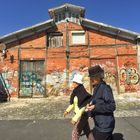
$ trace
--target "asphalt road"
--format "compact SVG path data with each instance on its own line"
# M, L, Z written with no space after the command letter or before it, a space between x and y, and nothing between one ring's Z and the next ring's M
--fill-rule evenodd
M69 122L71 121L69 119L65 119L63 120L10 120L1 120L0 123L0 140L71 140L71 134L72 126ZM131 118L116 118L116 128L115 128L113 136L114 136L114 140L140 140L140 117L133 117ZM82 135L81 140L85 140L86 139L84 135L83 137ZM90 121L91 128L93 126L92 121Z

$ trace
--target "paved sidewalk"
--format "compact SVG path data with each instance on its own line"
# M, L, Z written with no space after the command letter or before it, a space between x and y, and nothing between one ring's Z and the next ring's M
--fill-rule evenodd
M55 97L51 96L47 98L12 98L10 102L2 103L0 105L0 120L29 120L48 119L46 120L55 119L64 119L63 114L64 110L68 107L69 103L69 97L67 96L61 96ZM131 97L130 95L128 96L125 95L125 97L120 96L116 97L116 110L114 113L115 117L133 117L140 116L140 98ZM71 118L73 115L73 113L70 113L67 117L67 118Z
M10 120L1 120L0 123L0 139L3 140L70 140L71 138L71 134L72 126L69 122L71 121L69 119L65 119L63 120ZM140 117L131 117L127 118L116 118L116 127L114 133L114 140L139 140L140 138ZM84 135L81 139L81 140L85 140L85 136ZM91 121L90 122L91 126L93 125Z

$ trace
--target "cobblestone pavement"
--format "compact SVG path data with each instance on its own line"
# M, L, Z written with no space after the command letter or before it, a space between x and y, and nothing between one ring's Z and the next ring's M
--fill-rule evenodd
M46 120L53 119L64 119L63 114L64 110L66 109L69 104L69 96L60 96L56 97L50 96L52 97L44 98L19 98L21 99L16 98L12 98L10 102L2 103L0 103L0 120L23 120L44 119L48 119ZM115 112L115 117L127 117L140 116L140 98L135 95L131 94L125 94L125 96L123 95L115 96L115 97L117 108ZM68 115L67 118L71 118L73 114L72 113Z

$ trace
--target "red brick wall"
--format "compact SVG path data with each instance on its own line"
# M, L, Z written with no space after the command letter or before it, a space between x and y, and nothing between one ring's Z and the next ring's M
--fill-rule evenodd
M68 24L67 22L68 30L70 51L69 72L69 73L71 77L73 72L80 69L80 67L84 67L84 71L85 77L87 77L87 70L90 65L101 64L103 68L104 67L110 66L113 65L113 70L109 72L114 75L114 68L115 70L115 74L120 74L120 70L125 66L126 67L129 62L133 63L133 67L137 72L137 68L136 53L135 44L126 40L121 39L117 39L110 35L109 35L95 31L85 31L86 35L86 43L79 46L80 45L73 46L72 44L71 35L71 31L79 30L83 30L85 29L81 26L70 22ZM18 48L22 48L19 51L19 59L24 60L24 59L33 60L37 60L44 59L45 61L45 69L46 74L51 74L52 72L55 76L56 74L56 70L62 77L62 74L66 75L66 39L66 23L62 23L57 25L57 27L56 31L59 31L63 33L63 47L59 48L48 48L46 51L46 36L45 32L29 37L23 39L17 42L14 42L10 44L8 44L8 48L7 57L4 61L5 62L0 62L0 71L5 74L7 74L7 77L5 76L6 80L13 81L10 83L9 81L9 87L11 85L10 91L11 90L11 94L17 96L18 84ZM10 63L10 56L13 55L15 60L14 59L14 63ZM60 82L65 82L65 76L63 76L64 77L58 80L63 80ZM115 44L128 44L130 45L125 45L113 46ZM89 42L90 50L89 52L88 43L88 32L89 34ZM125 86L123 90L125 90L122 92L126 92L128 88L125 89L126 86ZM116 76L116 81L117 79L119 84L120 83L120 79L118 80ZM134 86L136 91L137 88L137 84ZM65 85L63 85L59 83L59 87ZM128 83L123 83L128 86L129 86ZM10 74L11 73L13 73L13 78ZM128 54L132 55L128 57L127 56ZM89 53L90 55L91 60L90 58L89 60ZM119 78L123 76L119 75ZM115 85L117 86L116 82ZM118 68L118 73L117 71ZM10 75L9 77L8 74ZM134 92L134 87L133 90Z
M43 33L41 33L37 35L32 36L21 40L20 45L21 48L36 48L36 47L40 48L44 48L46 44L46 39L44 31Z

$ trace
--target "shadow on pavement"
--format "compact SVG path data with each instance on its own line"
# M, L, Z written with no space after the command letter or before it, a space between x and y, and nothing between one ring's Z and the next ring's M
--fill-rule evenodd
M124 134L118 133L114 133L113 136L113 140L124 140L123 135Z
M112 137L113 135L113 140L126 140L123 138L123 134L119 133L113 133ZM85 135L85 133L83 133L80 135L81 137ZM94 133L94 130L91 131ZM93 135L94 135L94 134L93 133Z

